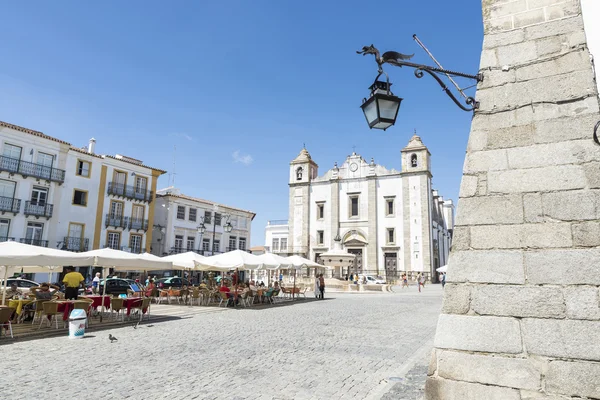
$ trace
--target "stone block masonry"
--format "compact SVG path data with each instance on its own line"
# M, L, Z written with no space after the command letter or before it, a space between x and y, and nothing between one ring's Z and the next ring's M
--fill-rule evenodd
M482 105L474 114L463 171L455 228L442 312L439 319L425 395L427 400L465 399L540 400L600 398L600 174L600 148L593 143L591 135L600 113L595 75L586 41L580 0L482 0L484 39L479 69L484 75L476 96Z

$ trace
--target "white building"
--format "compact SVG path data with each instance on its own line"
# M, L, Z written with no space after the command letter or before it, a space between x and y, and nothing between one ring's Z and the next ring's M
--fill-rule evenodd
M195 251L205 256L237 249L248 250L251 232L251 223L256 214L250 211L244 210L181 194L179 190L172 187L158 191L156 200L154 230L152 253L159 256L190 251ZM229 222L232 227L231 233L225 232L224 227ZM200 233L198 227L203 223L205 227L204 234Z
M289 226L287 220L269 220L265 229L265 251L284 255L288 254L288 238L289 234L288 232Z
M359 155L353 152L340 167L336 165L322 176L318 176L318 167L305 148L290 164L289 225L279 224L269 224L266 229L266 246L270 246L273 252L298 254L318 261L321 254L333 249L334 239L339 235L344 249L357 256L353 272L382 275L397 276L403 272L422 272L429 276L436 276L434 269L446 264L451 243L454 214L453 200L444 200L431 186L431 174L430 153L419 137L415 134L401 153L402 171L389 170L372 162L368 163ZM280 251L282 240L286 242L287 252ZM342 276L349 271L338 271Z
M0 121L0 218L0 241L11 239L25 243L74 251L83 251L107 247L139 253L150 250L152 231L147 228L153 224L154 209L152 205L158 177L166 171L143 165L141 161L123 156L100 155L95 153L95 140L91 139L88 147L82 149L74 147L63 141L36 131Z

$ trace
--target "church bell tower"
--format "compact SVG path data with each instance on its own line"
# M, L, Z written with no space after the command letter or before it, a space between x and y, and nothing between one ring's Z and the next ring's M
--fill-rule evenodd
M288 253L300 255L304 257L310 257L309 242L310 194L310 182L318 176L318 166L312 159L306 148L303 148L298 156L290 162L289 189L290 187L289 200L289 212L288 225L289 223Z

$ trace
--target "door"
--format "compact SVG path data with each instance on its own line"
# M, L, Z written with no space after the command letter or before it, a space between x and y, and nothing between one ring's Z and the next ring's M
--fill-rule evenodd
M19 161L21 157L22 148L20 147L5 143L3 149L2 165L2 169L12 172L17 172L19 165Z
M113 192L117 194L124 195L125 193L126 174L125 172L121 172L115 171L113 175Z
M135 198L138 199L145 199L147 183L147 178L143 177L136 176L135 181Z
M348 249L348 253L353 254L356 256L354 264L355 272L359 274L363 273L363 253L362 249Z
M34 245L41 245L42 241L43 233L43 224L39 223L29 222L27 226L26 233L26 243Z
M7 241L9 233L10 221L9 219L0 219L0 242Z
M38 152L37 159L37 164L36 168L37 176L45 178L50 180L52 167L54 159L54 156L46 153Z
M66 245L68 250L75 251L82 251L83 233L83 225L79 224L70 224L69 229L67 241Z
M109 217L110 219L110 225L115 226L121 226L122 224L123 212L123 207L124 207L123 203L116 201L112 201L110 207Z
M0 211L17 211L19 210L14 208L16 207L14 196L15 192L15 182L8 181L4 180L0 180Z
M390 280L397 279L398 275L397 266L397 254L395 253L385 253L385 264L386 276L388 281Z

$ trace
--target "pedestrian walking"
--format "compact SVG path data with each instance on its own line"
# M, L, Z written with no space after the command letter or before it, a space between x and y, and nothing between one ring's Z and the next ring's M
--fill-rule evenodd
M99 286L100 280L100 276L101 276L100 272L96 272L95 276L92 281L92 292L97 295Z
M408 281L406 273L403 273L402 276L402 289L404 289L404 287L409 288Z
M320 294L319 281L319 275L316 275L315 278L314 288L315 298L319 299Z
M325 282L324 279L322 272L319 276L319 280L318 278L319 284L320 298L323 299L324 299Z
M446 279L446 273L443 273L442 276L442 285L443 289L445 287Z

